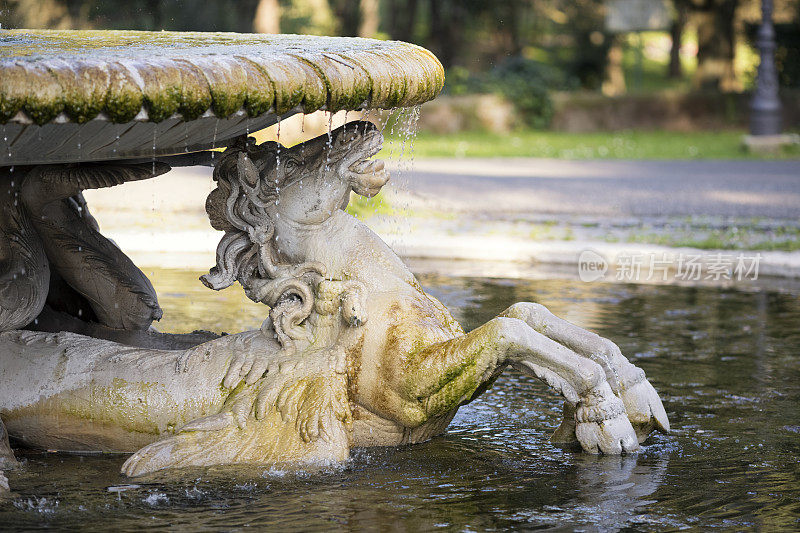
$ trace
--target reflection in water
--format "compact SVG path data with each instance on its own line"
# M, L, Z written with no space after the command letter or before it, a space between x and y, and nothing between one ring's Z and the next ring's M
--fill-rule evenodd
M21 528L43 527L141 530L142 525L183 529L254 527L299 530L474 530L520 528L661 530L685 527L742 529L797 528L800 517L800 411L800 363L795 352L800 344L800 300L796 293L740 292L729 289L587 284L578 282L478 280L425 276L420 281L453 310L465 327L474 329L516 301L539 301L561 315L616 341L646 372L662 396L675 431L670 437L654 436L637 455L622 457L595 457L549 444L548 437L560 418L561 402L529 377L508 371L486 394L460 411L447 434L420 445L388 449L357 450L345 466L314 472L286 472L245 467L163 473L135 481L136 487L117 473L124 457L51 455L29 450L20 454L26 467L9 474L15 493L0 505L0 525ZM158 271L151 274L166 315L159 327L167 332L201 329L230 331L257 328L267 313L233 289L214 294L197 283L198 272Z
M641 514L647 510L642 508L656 502L647 497L653 495L664 480L669 458L663 457L651 462L643 460L635 455L622 457L600 457L582 456L575 461L574 477L570 480L576 488L573 498L561 506L545 505L540 509L516 512L515 517L529 524L546 525L552 526L578 523L591 524L602 530L612 530L623 524L645 524L649 521ZM653 520L662 524L665 520Z

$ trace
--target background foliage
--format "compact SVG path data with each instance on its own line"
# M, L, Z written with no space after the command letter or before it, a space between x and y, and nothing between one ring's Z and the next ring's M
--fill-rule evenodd
M739 92L751 88L757 63L753 36L760 17L760 0L652 0L667 2L672 19L671 27L658 32L614 34L605 27L608 3L618 0L225 0L0 0L0 23L2 27L59 28L105 28L153 30L252 31L363 36L404 40L421 44L436 53L448 71L447 93L491 92L503 96L517 107L524 123L538 128L547 125L553 113L552 91L600 91L613 97L632 92L671 90ZM775 16L778 39L777 60L781 85L800 89L800 0L775 0Z

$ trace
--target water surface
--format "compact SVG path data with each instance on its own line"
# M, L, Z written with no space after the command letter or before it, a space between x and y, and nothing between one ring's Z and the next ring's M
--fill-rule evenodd
M547 439L559 420L561 401L534 379L509 371L484 395L459 411L447 434L420 445L388 449L356 450L347 465L315 472L287 472L258 468L215 468L138 480L124 479L118 472L124 456L70 456L20 450L25 467L8 474L14 493L0 504L0 523L4 529L79 528L94 530L139 531L144 527L201 530L251 527L290 530L360 530L365 528L397 531L522 529L657 530L686 528L761 529L800 528L800 360L800 299L794 291L602 284L549 280L491 280L422 276L421 283L448 306L467 329L475 328L516 301L538 301L560 315L614 340L647 374L661 394L675 432L669 436L654 436L637 454L623 457L595 457L551 445ZM171 331L202 329L233 331L257 327L265 317L263 310L234 289L213 294L195 281L198 273L162 270L151 273L166 315L160 329Z

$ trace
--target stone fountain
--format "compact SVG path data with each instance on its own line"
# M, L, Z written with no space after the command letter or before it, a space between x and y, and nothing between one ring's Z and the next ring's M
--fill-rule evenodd
M356 121L291 148L270 141L257 146L247 135L296 113L414 106L435 97L444 85L443 69L432 53L411 44L363 39L269 35L1 30L0 35L0 175L3 207L0 240L0 449L6 469L15 463L5 432L22 445L69 452L101 451L130 454L121 470L131 477L167 468L237 463L306 466L347 460L351 448L419 443L445 431L458 408L485 391L507 366L536 377L564 397L564 418L552 439L580 445L586 452L616 454L635 451L653 430L668 431L669 425L662 403L642 371L627 360L614 343L556 317L536 303L520 303L467 334L439 301L428 295L401 261L370 229L344 212L352 192L373 197L389 179L381 161L373 159L382 146L382 133L370 122ZM156 294L144 273L112 242L101 234L81 191L150 178L178 165L211 164L216 186L205 204L212 227L223 232L214 267L200 281L217 291L238 282L252 301L266 305L261 329L228 335L199 331L178 335L159 333L152 324L162 316Z

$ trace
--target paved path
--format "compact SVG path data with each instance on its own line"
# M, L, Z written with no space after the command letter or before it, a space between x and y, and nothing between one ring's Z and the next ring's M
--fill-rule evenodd
M600 215L659 216L708 215L800 219L800 161L572 161L522 158L506 159L419 160L414 162L413 172L396 172L395 187L430 198L438 198L442 206L469 211Z
M490 264L502 265L493 275L511 276L519 266L568 264L573 270L580 252L589 247L612 259L620 253L675 253L692 249L672 249L623 238L609 239L611 232L636 232L640 224L648 225L647 233L669 232L669 225L647 223L655 217L682 217L688 214L763 218L748 231L759 233L762 227L800 223L800 161L757 162L745 161L644 162L640 161L570 161L535 159L500 159L496 160L417 160L412 174L395 168L392 183L399 192L390 200L395 207L407 207L414 216L374 217L367 222L405 258L460 260L484 273ZM163 176L108 189L85 192L89 205L107 235L112 238L140 265L203 269L211 265L220 235L209 227L204 209L205 197L214 186L209 168L178 168ZM764 252L761 273L800 278L800 252ZM536 218L552 216L562 220L544 236ZM440 217L436 212L452 207L460 211L455 217ZM571 237L558 237L568 227ZM776 238L766 231L762 240ZM579 223L589 218L594 224ZM524 276L537 275L526 270Z

